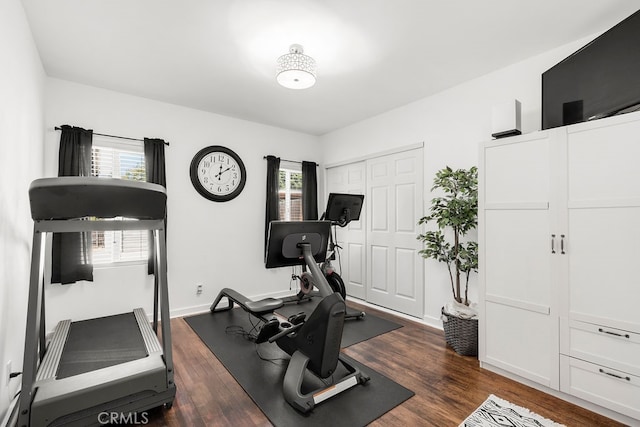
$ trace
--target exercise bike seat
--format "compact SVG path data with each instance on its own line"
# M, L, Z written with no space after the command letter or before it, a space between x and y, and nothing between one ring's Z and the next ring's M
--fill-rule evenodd
M261 300L253 301L238 292L228 288L223 288L220 292L210 308L210 312L216 312L228 310L233 308L234 303L238 305L246 311L256 315L270 313L284 305L284 300L273 298L265 298ZM217 307L223 297L228 298L228 306Z
M280 299L270 298L266 298L258 301L252 301L248 300L244 302L245 305L250 312L260 314L273 312L275 310L282 307L285 303Z

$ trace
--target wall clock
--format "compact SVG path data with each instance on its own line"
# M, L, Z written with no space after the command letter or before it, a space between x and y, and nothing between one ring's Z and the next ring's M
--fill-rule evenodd
M192 184L199 194L210 200L218 202L223 202L231 200L238 196L244 188L246 181L246 172L244 164L239 156L233 151L228 148L222 146L214 145L202 149L193 157L190 167L190 176Z

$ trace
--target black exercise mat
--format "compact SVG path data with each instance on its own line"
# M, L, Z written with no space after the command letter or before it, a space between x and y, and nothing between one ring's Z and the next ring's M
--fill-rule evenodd
M70 324L69 332L60 361L56 377L60 379L143 358L148 355L141 332L133 312L116 315L74 322Z
M369 339L401 327L401 325L373 315L366 315L360 319L351 318L345 321L341 346L344 348ZM275 311L286 318L297 313L304 312L308 317L315 308L321 299L315 297L310 300L298 303L289 303ZM346 308L349 312L353 311L358 312L350 308Z
M284 399L282 392L282 383L289 356L280 350L277 345L268 343L257 345L238 334L232 332L240 327L247 331L251 330L252 324L248 314L239 308L214 314L208 313L186 318L185 320L234 377L275 426L280 427L316 426L349 427L364 426L411 397L414 393L373 370L343 355L345 359L359 368L372 379L364 385L358 385L318 405L308 414L302 414L291 407ZM375 317L369 316L361 321L361 325ZM225 332L231 325L230 332Z

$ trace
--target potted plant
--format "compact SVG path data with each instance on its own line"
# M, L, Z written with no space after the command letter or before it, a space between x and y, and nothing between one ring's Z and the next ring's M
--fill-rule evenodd
M442 317L446 341L461 355L477 355L477 312L470 303L468 295L469 275L478 270L478 243L465 238L468 232L477 227L477 167L454 170L447 166L436 173L432 189L441 191L444 195L433 198L431 202L430 213L419 220L420 225L436 222L437 229L418 235L417 239L423 242L425 246L420 252L423 257L445 263L448 269L454 302L442 308Z

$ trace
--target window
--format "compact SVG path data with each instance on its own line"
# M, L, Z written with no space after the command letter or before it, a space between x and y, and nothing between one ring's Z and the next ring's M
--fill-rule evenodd
M95 137L92 146L92 167L91 172L92 176L116 178L141 181L145 181L146 177L143 144L138 142L132 143L113 142L108 139ZM145 230L128 230L124 231L92 231L92 256L94 265L101 265L122 262L135 262L146 261L148 256L148 246L149 232Z
M281 167L279 173L279 219L289 221L300 221L303 219L302 206L302 173L300 169L296 169L292 167L286 168Z

